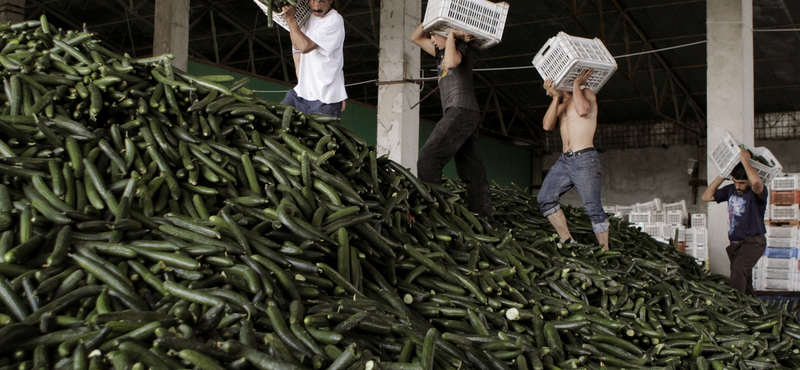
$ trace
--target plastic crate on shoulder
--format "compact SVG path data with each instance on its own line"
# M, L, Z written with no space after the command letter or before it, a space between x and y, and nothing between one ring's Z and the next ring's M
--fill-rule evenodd
M425 16L423 22L423 28L426 32L446 34L453 29L457 29L475 36L475 40L470 42L478 49L486 49L501 42L509 7L509 4L504 2L496 3L484 0L430 0L427 5Z
M694 228L706 228L707 226L707 215L705 214L693 214L691 217L691 227Z
M300 0L297 2L295 18L299 26L302 27L312 13L309 5L308 0ZM272 10L272 21L288 31L289 30L284 13ZM265 4L258 0L253 0L262 10L266 14L269 10ZM265 0L270 1L272 0Z
M771 191L769 194L770 204L781 205L787 205L800 204L800 190L792 190L788 191Z
M798 248L798 240L795 238L785 238L771 237L767 236L767 246L775 248Z
M796 238L798 234L798 229L796 226L788 227L779 227L766 225L766 229L767 231L766 235L769 239L770 237L779 238Z
M733 169L740 161L740 144L730 133L726 132L722 139L712 153L710 158L716 167L721 177L725 178L729 177ZM750 164L756 169L763 181L768 184L777 176L782 173L782 166L767 148L755 148L745 145L746 149L750 150L755 155L764 158L771 166L763 164L753 159L750 160Z
M629 222L637 224L641 224L650 223L652 219L651 216L651 212L631 212L629 215Z
M665 222L672 225L684 225L685 220L685 216L686 214L681 211L667 211L666 214L666 218Z
M532 62L544 80L553 80L557 90L571 91L573 80L584 70L594 68L594 72L586 84L588 88L597 93L610 78L617 69L617 62L599 38L592 39L572 36L560 31L555 37L550 38L536 54Z
M707 229L703 228L694 228L686 230L686 242L687 250L690 246L693 247L701 246L703 247L707 246Z
M773 221L789 221L796 220L800 219L800 206L797 204L784 206L780 205L775 205L771 204L769 207L769 219Z
M800 190L800 174L794 173L796 174L788 174L785 176L779 176L774 178L768 186L770 191L785 191Z
M686 231L685 227L678 225L664 224L662 234L663 238L668 240L671 239L676 240L676 230L677 232L677 242L685 242L686 238Z

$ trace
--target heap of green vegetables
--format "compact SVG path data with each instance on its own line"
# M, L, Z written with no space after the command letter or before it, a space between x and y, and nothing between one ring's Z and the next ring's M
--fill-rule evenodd
M333 117L303 114L294 108L266 101L226 76L194 76L170 67L170 56L136 59L107 50L87 32L56 30L43 19L2 27L1 72L5 87L0 127L0 369L401 369L597 369L604 368L699 369L800 368L800 323L789 313L732 291L723 277L709 274L691 258L614 218L611 227L612 252L600 250L583 210L568 209L569 225L579 243L561 245L526 191L493 188L498 230L465 210L463 187L452 181L441 187L422 183L405 168L382 156Z

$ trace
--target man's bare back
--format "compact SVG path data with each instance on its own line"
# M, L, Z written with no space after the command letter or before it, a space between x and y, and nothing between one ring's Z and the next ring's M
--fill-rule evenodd
M596 95L589 89L583 89L579 87L587 82L594 70L584 70L575 80L572 92L557 91L552 81L545 81L544 87L548 95L553 97L559 96L557 110L550 109L545 116L544 129L550 131L558 125L561 133L563 146L561 151L566 152L570 150L576 151L593 146L593 137L595 133L597 124L597 112Z

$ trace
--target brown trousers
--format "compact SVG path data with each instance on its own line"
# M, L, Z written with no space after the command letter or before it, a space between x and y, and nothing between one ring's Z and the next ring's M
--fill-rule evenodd
M726 249L730 262L730 286L742 293L752 296L756 295L752 283L752 270L765 251L766 247L766 239L764 235L750 236L739 242L730 244Z

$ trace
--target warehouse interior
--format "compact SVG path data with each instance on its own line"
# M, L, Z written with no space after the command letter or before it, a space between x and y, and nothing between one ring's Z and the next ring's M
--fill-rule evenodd
M707 206L699 199L704 183L713 180L714 168L709 169L706 153L719 141L714 135L709 142L709 90L722 99L728 92L710 89L707 39L709 19L706 0L647 1L585 0L540 2L512 1L501 43L482 52L476 64L476 95L482 108L481 134L490 182L536 188L560 151L560 135L542 130L541 120L550 100L542 90L542 79L530 61L549 38L562 31L575 36L601 39L615 58L619 68L598 95L599 115L595 145L603 155L603 205L627 205L659 199L665 203L686 201L690 213L707 213ZM277 101L295 81L287 31L277 26L267 27L267 17L253 4L240 1L188 1L179 6L167 1L26 0L19 3L7 2L5 14L34 20L44 13L59 27L78 29L84 27L98 36L109 49L139 57L153 54L154 32L169 21L159 20L157 14L180 14L186 53L194 65L215 65L276 83L263 90L266 97ZM794 150L799 138L797 93L800 88L797 57L800 44L795 18L800 17L800 5L795 2L756 0L743 16L752 37L752 67L746 67L745 75L752 73L752 88L743 101L752 101L752 133L739 139L769 148L787 173L800 172L800 164ZM381 20L388 7L377 0L335 0L334 6L345 18L346 32L344 72L351 106L377 107L380 86L379 56L382 51ZM424 79L435 75L434 59L422 57L418 76L411 76L419 92L420 145L441 113L435 82ZM373 113L350 113L358 115L347 122L368 140L378 140ZM425 9L427 2L405 4L406 19L422 16L414 8ZM576 192L567 193L562 202L577 205L581 204ZM698 176L688 175L692 160L699 161ZM446 168L448 176L456 177L452 164ZM513 153L514 162L507 161L506 151ZM728 267L711 265L721 273Z
M607 370L800 369L800 96L800 2L791 0L339 0L0 0L0 345L0 370L42 369L477 370ZM438 64L408 37L435 10L448 24L460 15L480 24L499 21L502 37L477 54L473 79L481 117L478 141L495 213L487 218L475 209L469 182L460 181L454 161L445 166L443 183L426 183L416 174L420 150L444 114ZM568 56L608 75L597 90L597 128L592 142L603 164L589 170L602 178L602 209L610 217L600 224L574 189L561 196L562 212L548 215L536 199L553 164L566 157L559 129L545 131L543 121L554 100L546 94L537 61L545 52L591 44L607 48L608 60L586 51ZM344 76L348 100L340 118L279 103L298 82L291 38L280 13L267 10L294 1L336 9L344 21ZM768 200L747 204L729 187L727 203L703 202L704 192L739 162L740 147L751 151L751 164L769 187ZM745 204L754 234L731 234ZM478 26L470 52L490 38ZM595 153L570 149L569 157Z

